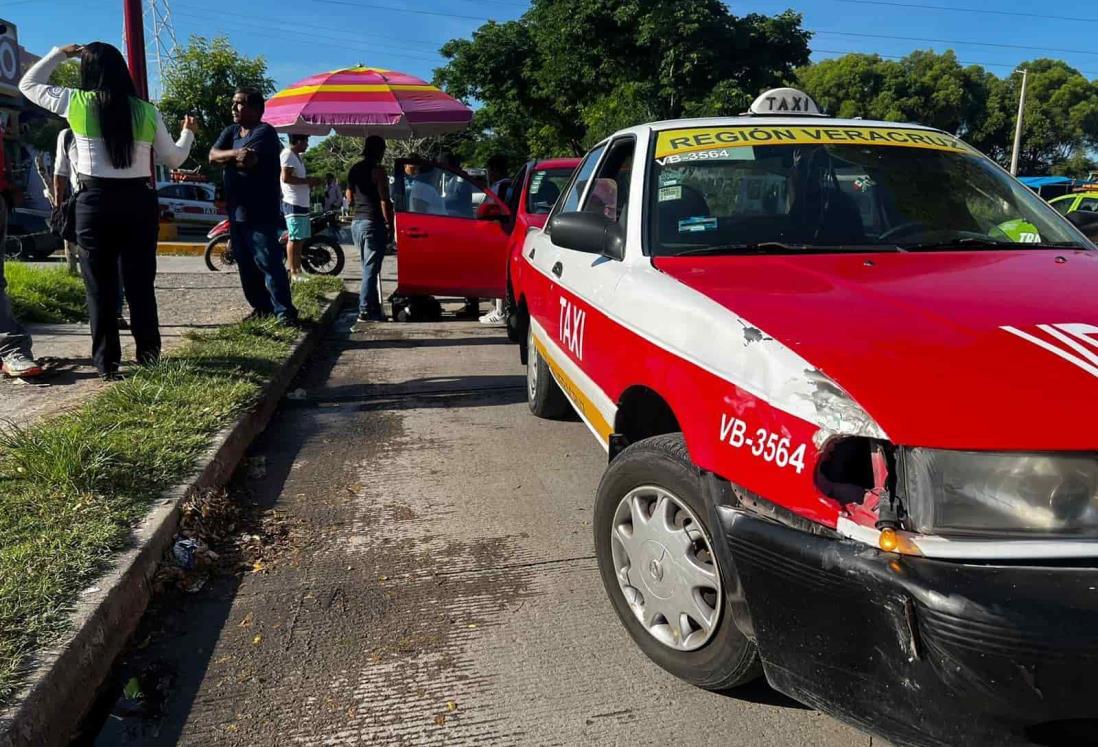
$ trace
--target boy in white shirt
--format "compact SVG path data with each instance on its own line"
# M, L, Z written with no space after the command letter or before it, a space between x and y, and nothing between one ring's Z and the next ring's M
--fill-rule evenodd
M280 154L281 172L282 210L288 230L287 252L290 280L298 280L303 277L300 256L300 251L304 242L311 237L310 202L310 187L318 185L319 179L307 177L304 163L300 155L308 149L308 135L291 134L289 138L289 145Z

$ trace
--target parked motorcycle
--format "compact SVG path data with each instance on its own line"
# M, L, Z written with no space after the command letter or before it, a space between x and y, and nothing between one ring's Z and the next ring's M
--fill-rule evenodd
M303 270L310 274L338 275L345 266L345 255L337 238L339 229L338 211L328 211L311 216L311 237L303 242L301 253L301 262ZM232 254L230 235L230 220L224 220L217 224L207 235L208 241L205 251L205 263L210 271L230 270L235 268L235 260ZM279 237L279 241L284 247L287 242L288 233L283 229Z

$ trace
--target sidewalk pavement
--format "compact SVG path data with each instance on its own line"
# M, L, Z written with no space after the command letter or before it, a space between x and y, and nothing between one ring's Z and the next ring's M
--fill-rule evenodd
M71 409L109 385L99 379L91 361L91 342L90 329L87 324L65 324L53 325L32 324L26 325L32 336L34 355L48 365L47 373L34 382L3 378L0 382L0 419L23 427L42 417ZM200 260L188 260L194 271L162 272L155 281L164 351L168 351L182 344L187 331L231 324L243 318L250 309L243 296L237 275L233 273L215 273L206 271ZM121 336L123 351L123 373L134 360L135 352L132 336L124 329Z

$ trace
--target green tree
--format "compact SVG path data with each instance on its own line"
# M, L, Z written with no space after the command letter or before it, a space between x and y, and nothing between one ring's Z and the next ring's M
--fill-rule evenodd
M185 47L181 48L163 71L163 93L159 106L170 131L175 134L184 115L189 113L197 116L200 127L192 153L192 158L204 167L209 149L223 128L232 123L230 106L233 93L238 86L254 86L267 97L276 89L273 81L268 75L264 57L249 58L236 52L226 37L218 37L211 40L200 36L192 36Z
M475 136L465 142L466 154L482 158L494 150L517 160L524 157L579 153L616 129L654 119L738 113L763 89L792 81L795 69L807 63L809 34L801 28L801 17L791 11L771 17L754 14L736 18L720 0L624 0L612 4L596 0L534 0L529 10L517 21L483 24L470 39L451 40L440 49L448 64L436 71L436 83L460 99L481 104L474 120Z
M1098 86L1086 79L1080 72L1059 60L1039 59L1019 65L1028 70L1027 95L1023 126L1022 147L1019 156L1019 174L1037 174L1082 170L1080 155L1098 146ZM1021 80L1021 73L1013 73L1009 78L996 81L989 94L986 121L972 143L1005 165L1010 162Z
M798 71L799 84L831 115L848 118L858 117L889 121L917 122L965 137L982 128L989 90L996 79L978 66L962 67L951 50L941 54L930 51L916 51L898 61L885 60L877 55L849 54L819 62Z

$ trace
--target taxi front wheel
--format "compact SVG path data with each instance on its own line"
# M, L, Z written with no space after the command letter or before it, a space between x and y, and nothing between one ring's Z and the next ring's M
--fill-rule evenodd
M571 410L571 405L554 378L547 361L543 359L535 343L532 328L527 333L527 384L528 404L531 411L537 417L548 419L563 419Z
M756 647L735 626L728 605L721 571L714 551L699 471L690 460L681 433L654 436L631 445L611 462L601 481L595 502L594 533L596 555L603 584L619 617L638 646L658 665L688 683L710 690L726 690L749 682L762 674Z

